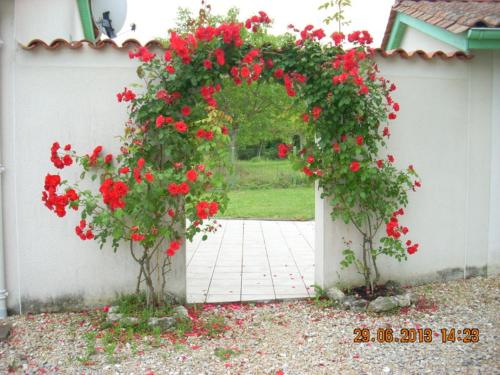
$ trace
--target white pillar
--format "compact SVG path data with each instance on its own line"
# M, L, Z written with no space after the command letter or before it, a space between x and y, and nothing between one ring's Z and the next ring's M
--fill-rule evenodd
M352 225L347 225L339 220L333 221L331 217L331 207L327 199L321 198L321 192L318 188L317 182L315 188L315 283L323 288L328 288L335 284L346 285L358 284L362 283L362 277L355 272L353 265L347 269L341 269L340 263L343 258L342 251L346 248L344 240L349 240L353 241L353 250L357 250L361 241L360 234L356 232Z

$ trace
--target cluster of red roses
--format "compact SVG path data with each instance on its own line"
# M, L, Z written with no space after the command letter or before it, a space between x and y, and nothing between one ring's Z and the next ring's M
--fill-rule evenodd
M259 25L262 24L269 24L272 22L271 20L265 12L259 10L258 15L255 15L250 18L245 21L245 27L248 29L252 29L253 32L257 32L259 29Z
M86 220L81 220L78 226L75 227L75 233L83 240L90 240L94 238L95 237L92 231L92 227L89 225L88 229L86 231L85 229L87 225Z
M390 220L386 225L386 232L388 236L398 240L402 235L406 235L409 231L409 230L406 226L402 226L399 224L398 217L404 215L404 211L401 207L400 209L394 212L393 213ZM412 243L410 240L406 240L407 251L410 255L415 253L420 245L416 243L412 245Z
M348 35L348 41L352 43L357 43L363 45L370 44L373 42L373 38L371 36L368 31L364 30L362 31L355 31Z
M264 68L264 59L260 55L260 49L254 48L247 53L243 58L241 67L234 66L230 69L230 73L233 78L233 81L239 86L245 79L248 85L253 81L257 81L260 76ZM268 58L268 67L272 67L272 60ZM254 61L259 57L258 63Z
M198 41L210 42L215 36L222 36L223 42L226 44L234 43L235 46L239 47L243 44L243 40L241 39L240 32L242 25L231 23L229 24L223 24L217 27L208 26L206 27L198 27L194 34L188 33L183 37L174 32L171 32L170 37L170 46L165 55L166 61L170 61L171 53L175 53L181 60L183 64L189 64L191 61L191 57L198 46ZM219 65L224 65L224 59L223 50L218 50L220 51L215 53Z
M66 207L70 204L72 208L76 210L78 209L78 204L75 202L79 199L78 195L74 189L68 189L65 193L61 195L57 194L57 189L61 182L61 179L59 175L54 175L48 174L45 178L45 183L44 187L45 191L42 192L42 200L46 206L48 208L53 211L60 217L66 216Z
M176 241L171 241L168 248L165 251L166 255L171 257L175 255L175 254L180 248L181 244L181 240L174 240Z
M156 98L165 102L165 104L172 104L182 96L180 92L175 92L169 93L165 90L163 89L159 89L156 94Z
M296 42L297 45L302 45L307 40L320 40L325 37L325 33L324 33L323 29L319 29L313 30L315 26L311 25L307 25L300 33L300 38Z
M314 106L311 111L312 117L313 115L314 120L318 120L320 116L322 111L321 107L317 106ZM302 120L305 122L309 122L310 118L309 114L308 113L304 113L302 116Z
M201 164L196 166L198 172L194 169L191 169L186 172L185 175L188 182L187 182L185 181L178 184L173 182L168 185L167 189L171 196L183 195L187 195L190 191L190 187L189 182L192 183L196 182L198 178L199 171L207 176L211 176L211 172L205 170L205 165ZM183 165L179 165L180 168Z
M88 157L88 162L89 166L93 166L96 165L97 161L97 159L102 151L102 146L97 146L93 151L91 155L89 156Z
M118 208L125 208L125 201L123 200L129 191L129 187L125 183L121 181L115 181L111 178L107 178L101 185L99 189L102 195L104 203L108 205L111 210L113 211Z
M123 101L128 102L133 100L136 98L136 94L132 91L128 89L125 87L123 92L119 93L116 94L118 102L122 102Z
M152 60L156 55L157 54L152 53L145 47L139 47L137 51L135 52L130 50L129 53L129 57L130 59L137 58L141 61L144 62L148 62Z
M217 103L215 99L213 98L213 94L220 91L221 89L221 85L219 84L214 85L216 86L210 85L200 87L200 91L201 95L209 107L217 107Z
M368 94L369 90L365 83L364 79L359 73L360 62L364 60L367 56L365 52L353 48L343 53L338 53L332 63L332 67L336 70L340 69L341 73L337 74L332 77L332 83L335 85L343 84L350 79L358 86L358 94L364 95ZM376 76L373 72L368 75L369 80L374 81Z
M217 202L213 201L214 202L201 201L196 205L197 215L198 217L203 220L209 218L207 217L212 217L217 214L218 210L219 207Z
M54 142L51 148L51 157L50 159L54 166L59 169L63 169L66 166L70 166L73 162L73 160L69 154L65 154L62 158L59 156L58 151L60 148L60 146L58 142ZM68 152L71 150L71 146L72 145L68 144L64 147L64 151Z

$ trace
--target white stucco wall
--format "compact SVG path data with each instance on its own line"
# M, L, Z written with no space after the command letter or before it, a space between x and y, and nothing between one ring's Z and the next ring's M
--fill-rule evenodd
M493 168L498 169L498 151L491 166L492 141L498 143L498 136L492 136L492 125L499 126L492 121L492 53L478 53L475 58L469 61L435 59L431 61L416 59L381 58L378 62L383 75L395 82L398 88L393 97L402 105L397 120L392 123L392 135L389 141L390 153L394 155L400 169L412 163L421 177L423 186L415 193L410 192L410 203L402 220L411 229L408 238L421 244L419 251L403 264L388 258L379 258L384 277L405 282L416 282L459 277L486 272L485 265L493 267L498 251L498 233L490 224L491 219L498 226L498 212L493 212L499 204L493 202L489 192L498 202L498 171L489 179ZM329 216L330 208L328 204L317 197L316 218L317 231L316 266L316 283L327 286L339 281L350 282L361 280L353 269L341 270L339 264L344 247L342 238L360 241L358 234L341 223L333 223ZM493 113L498 116L496 108ZM498 94L494 100L498 102Z
M436 51L453 52L458 50L458 49L449 44L445 43L422 32L409 26L407 26L402 38L400 48L409 51L422 50L431 52Z
M491 162L491 182L490 187L491 201L489 241L488 261L489 267L489 273L500 273L500 51L494 51L492 57L493 61L492 84L493 91L491 96L492 98L492 121L491 144L492 155Z
M0 0L6 2L10 1L15 4L15 30L17 41L23 44L25 44L34 39L40 39L49 42L59 38L71 41L84 39L84 36L76 0L52 0L48 1L42 0Z

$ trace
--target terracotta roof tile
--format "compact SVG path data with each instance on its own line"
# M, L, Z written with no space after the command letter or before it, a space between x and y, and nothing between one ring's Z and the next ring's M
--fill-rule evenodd
M86 46L93 49L102 49L108 47L116 49L125 50L141 47L141 43L135 39L130 39L126 40L120 45L109 39L100 41L93 43L87 40L83 40L70 42L63 39L57 39L49 43L39 39L31 40L27 45L20 45L24 50L33 50L38 48L42 48L50 50L55 50L63 48L76 49L80 49ZM458 51L459 52L446 53L442 51L429 52L425 52L421 50L410 52L400 49L386 51L380 48L374 48L375 54L384 57L400 57L406 59L417 57L427 60L438 58L445 60L454 59L470 59L474 56ZM158 41L152 40L143 45L149 48L154 48L163 49L162 44Z
M88 40L72 41L71 42L63 39L56 39L49 43L39 39L34 39L26 45L21 45L22 48L26 50L31 50L39 47L43 47L50 50L54 50L63 47L73 49L79 49L85 46L95 49L101 49L109 46L116 49L126 49L137 48L143 45L136 39L127 39L120 45L110 39L101 40L94 43ZM161 43L155 40L151 40L144 45L149 48L163 48Z
M392 8L382 43L382 48L386 49L390 36L395 17L398 12L406 14L426 22L443 28L453 33L461 33L473 27L500 27L500 0L397 0Z
M407 59L419 57L425 60L431 60L437 58L444 60L456 59L463 60L468 60L473 58L473 55L460 51L450 52L438 51L430 52L426 52L422 50L418 50L410 52L406 51L403 49L396 49L387 51L381 48L375 49L375 53L383 57L391 57L395 56Z

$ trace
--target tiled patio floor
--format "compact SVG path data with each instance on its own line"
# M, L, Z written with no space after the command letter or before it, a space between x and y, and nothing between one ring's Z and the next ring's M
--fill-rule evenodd
M217 233L210 235L206 241L202 241L200 236L187 245L187 284L188 302L193 303L212 302L255 301L307 297L313 293L314 273L314 222L238 220L219 220L222 226Z

